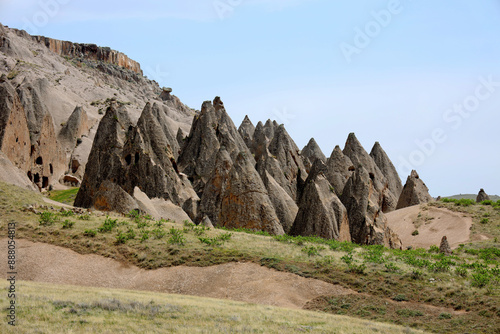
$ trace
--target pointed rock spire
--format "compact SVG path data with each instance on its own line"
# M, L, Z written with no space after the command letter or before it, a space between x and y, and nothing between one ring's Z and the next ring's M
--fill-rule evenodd
M308 143L302 150L300 153L304 161L304 164L308 173L316 159L320 159L325 164L327 160L325 155L323 153L314 138L311 138Z
M328 180L333 187L336 194L340 196L347 181L351 176L355 168L350 158L343 154L343 153L339 146L337 145L332 152L331 155L326 164L327 165L327 169L325 174Z
M239 132L248 148L252 147L254 133L255 131L255 127L254 127L247 114L238 129L238 133Z
M434 201L431 195L430 197L429 191L426 185L420 178L418 174L414 169L408 177L398 201L396 209L399 209L411 206Z
M379 203L379 196L375 190L373 181L369 172L359 164L355 171L346 184L343 190L343 194L340 198L347 210L349 219L349 224L352 241L361 244L378 244L393 248L401 248L402 245L400 240L387 225L387 219L383 213Z
M299 210L290 233L292 235L315 236L342 241L351 241L347 210L336 195L324 174L327 168L321 159L317 159L314 164L304 186L299 202Z
M283 228L279 221L266 189L254 167L253 159L249 157L247 152L240 152L237 156L230 172L228 178L223 194L222 204L219 225L226 227L239 228L246 228L256 230L266 231L274 235L279 235L284 234Z
M389 190L398 198L400 195L403 188L401 180L393 164L386 153L383 149L378 141L374 145L370 153L370 155L380 170L387 180Z

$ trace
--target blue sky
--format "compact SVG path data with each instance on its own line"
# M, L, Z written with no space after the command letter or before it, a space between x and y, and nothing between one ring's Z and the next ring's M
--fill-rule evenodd
M94 43L121 51L140 62L146 75L169 87L189 106L199 108L202 102L220 95L237 127L246 114L256 123L271 118L283 123L300 148L313 136L328 157L336 144L343 147L348 134L354 131L368 152L378 140L397 167L404 183L411 167L416 169L434 196L461 193L477 193L481 187L491 194L500 194L500 147L500 1L430 0L355 0L351 1L313 0L187 0L106 1L46 0L26 1L0 0L0 23L33 33L76 42Z

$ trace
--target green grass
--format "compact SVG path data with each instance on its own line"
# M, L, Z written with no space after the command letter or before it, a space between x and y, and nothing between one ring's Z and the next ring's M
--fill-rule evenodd
M121 260L145 269L182 265L193 266L208 266L236 261L252 262L281 271L286 271L308 278L314 278L355 290L361 294L349 297L351 308L339 308L347 315L410 326L439 333L466 333L472 328L482 333L494 333L500 326L500 260L499 243L493 239L500 237L500 211L489 205L458 206L453 203L438 203L434 204L473 216L474 222L473 233L488 233L492 239L464 244L447 257L436 252L437 246L427 249L393 250L378 246L361 246L348 242L341 242L314 237L272 236L245 230L208 229L190 224L149 220L137 213L127 216L111 214L107 217L93 214L71 216L72 228L64 228L60 222L41 226L39 222L40 216L22 209L26 204L43 203L40 195L0 183L0 233L6 233L6 222L14 221L18 223L17 233L19 238L48 243L69 248L81 254L96 254ZM338 308L328 308L328 295L307 307L314 310L336 313ZM423 316L403 316L396 311L402 309L419 310ZM61 221L66 221L68 213L45 209ZM406 301L396 302L390 299L401 294L405 295ZM479 224L485 213L488 214L489 224ZM452 318L439 318L442 313L450 313ZM387 303L392 306L384 312L373 311L387 307ZM148 223L144 226L138 227L137 221ZM110 229L98 230L112 224ZM372 309L364 309L368 304ZM485 321L486 314L491 316Z
M53 190L48 193L48 197L53 200L64 204L73 205L75 199L79 189L78 187L77 187L65 190Z
M368 334L372 333L403 334L415 334L423 332L392 324L379 323L371 320L353 319L346 316L300 310L296 310L225 300L150 292L58 285L20 281L16 285L18 292L17 327L8 326L4 318L0 323L0 333L162 333L321 333ZM7 305L7 294L0 294L0 305ZM7 288L7 281L1 280L0 287L4 292Z

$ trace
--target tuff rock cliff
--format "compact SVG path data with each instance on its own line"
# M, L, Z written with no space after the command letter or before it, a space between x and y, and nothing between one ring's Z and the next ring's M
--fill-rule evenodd
M89 44L72 43L28 34L0 25L0 164L13 175L11 182L43 191L51 187L80 186L75 206L127 213L134 208L158 217L190 220L198 224L267 231L272 234L314 235L337 240L349 240L364 244L380 244L395 248L402 247L400 240L387 226L384 213L395 209L398 202L413 197L411 184L403 187L394 166L377 141L368 155L354 134L349 135L343 150L337 145L327 159L313 137L301 151L283 125L271 120L254 125L247 115L237 129L219 97L203 103L200 112L187 107L172 92L172 88L160 88L157 83L142 76L140 65L119 52Z

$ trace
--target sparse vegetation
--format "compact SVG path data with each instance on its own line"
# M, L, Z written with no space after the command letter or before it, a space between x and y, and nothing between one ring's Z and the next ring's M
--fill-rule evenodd
M176 265L205 266L235 261L253 262L271 268L342 285L362 293L359 297L349 296L349 308L333 307L322 299L307 306L311 309L351 315L356 317L397 323L441 333L467 332L472 326L483 333L492 333L499 326L500 312L498 308L500 292L500 248L497 240L500 235L500 212L491 205L477 205L464 206L440 202L431 205L442 206L473 216L475 224L471 233L484 233L493 237L488 240L463 244L454 251L452 256L441 255L437 246L426 249L393 250L378 246L361 246L348 242L341 242L314 237L270 236L264 232L241 230L208 229L204 227L165 221L146 220L138 211L126 217L111 214L107 217L93 214L75 215L71 220L85 217L85 221L64 230L60 224L39 225L40 214L19 210L28 204L44 205L39 194L35 196L20 189L0 183L0 215L3 224L1 228L5 231L5 221L14 220L18 222L18 237L30 240L46 242L70 248L80 253L92 253L119 258L124 258L130 263L146 269L151 269ZM66 210L60 211L56 208L43 210L51 213L57 221L68 220ZM407 317L399 315L396 310L404 308L422 311L422 316ZM118 220L111 233L97 230L108 220ZM411 307L389 299L403 293ZM181 243L169 243L172 228L176 230L174 238L182 239ZM147 226L139 229L136 220L148 222ZM311 255L302 249L315 250L320 254ZM442 313L452 314L451 318L439 318ZM488 224L479 224L482 218L489 218ZM485 315L490 315L489 322L484 322Z

